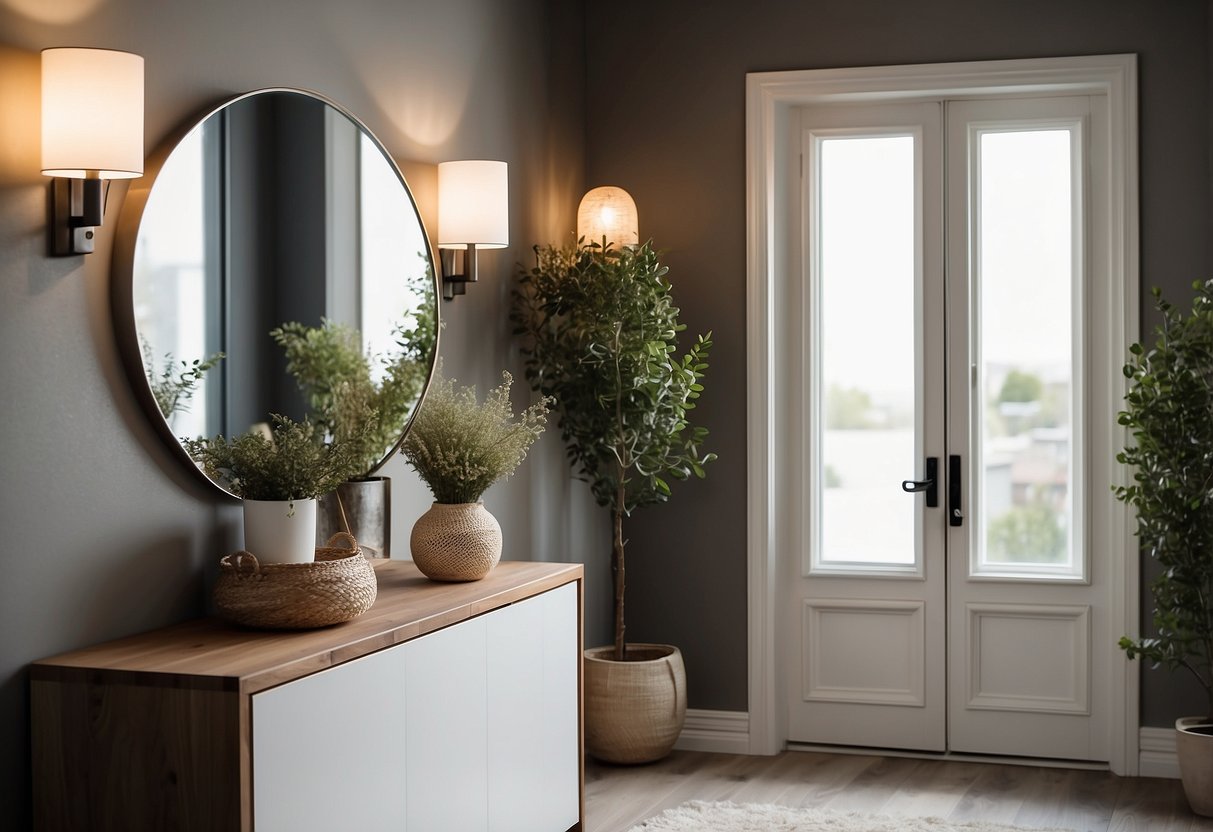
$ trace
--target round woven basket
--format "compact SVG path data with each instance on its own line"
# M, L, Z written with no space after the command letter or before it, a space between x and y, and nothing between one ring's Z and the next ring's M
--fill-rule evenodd
M614 646L585 649L583 667L585 746L587 752L601 761L619 764L645 763L660 759L671 751L682 730L686 712L686 675L680 650L670 645L628 643L626 661L614 661Z
M502 548L502 534L498 522L482 503L445 504L435 502L428 511L417 520L411 532L410 545L412 559L419 570L432 580L457 582L483 579L499 561Z
M271 629L302 629L322 627L349 621L367 611L374 603L377 593L377 584L374 570L351 535L339 532L329 540L328 546L316 548L315 561L309 563L261 564L252 553L242 551L223 557L220 562L220 572L213 595L218 614L231 622L251 627ZM346 542L347 546L335 546L339 541Z

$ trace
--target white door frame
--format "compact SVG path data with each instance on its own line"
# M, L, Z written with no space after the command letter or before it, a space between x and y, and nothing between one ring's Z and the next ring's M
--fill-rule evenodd
M787 736L782 696L785 688L777 657L781 655L776 563L796 550L802 507L789 503L797 461L780 451L780 437L789 429L784 422L798 394L788 380L788 357L797 353L800 335L787 323L784 296L791 279L797 230L788 227L788 200L796 198L797 154L788 147L788 119L792 108L814 104L1041 93L1106 95L1111 128L1109 162L1113 232L1108 253L1108 295L1121 303L1105 346L1110 356L1122 356L1138 335L1139 292L1136 55L1121 55L761 73L747 74L747 421L748 487L747 514L749 751L753 754L775 754L784 747ZM1122 542L1108 549L1113 574L1109 602L1114 633L1138 632L1140 585L1138 549L1131 511L1117 501L1103 530L1108 540ZM1122 659L1112 662L1112 678L1093 681L1112 690L1110 767L1117 774L1134 776L1138 770L1138 674ZM1109 417L1120 408L1125 383L1116 358L1104 380ZM1091 453L1113 455L1124 446L1127 433L1118 427L1108 432L1107 447L1095 447ZM1126 478L1122 466L1116 466L1117 479Z

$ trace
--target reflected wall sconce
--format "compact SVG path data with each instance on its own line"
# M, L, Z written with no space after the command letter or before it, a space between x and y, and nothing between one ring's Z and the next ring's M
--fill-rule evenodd
M94 228L103 224L105 180L139 178L143 173L144 60L141 56L121 51L87 48L50 48L41 52L42 114L42 174L52 177L51 253L58 256L91 253L94 249Z
M612 243L620 247L639 245L637 208L633 199L624 189L613 186L601 186L588 191L579 204L577 218L577 237L586 245Z
M438 165L438 246L440 253L443 284L443 299L448 300L466 293L466 284L477 281L477 250L482 249L501 249L509 245L508 212L508 172L506 162L476 160L443 162Z

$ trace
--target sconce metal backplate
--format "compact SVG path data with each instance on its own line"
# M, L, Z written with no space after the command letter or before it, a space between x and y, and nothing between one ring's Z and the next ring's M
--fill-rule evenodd
M95 228L103 222L103 182L99 179L86 179L55 177L51 182L50 254L54 256L68 256L92 253L94 249Z

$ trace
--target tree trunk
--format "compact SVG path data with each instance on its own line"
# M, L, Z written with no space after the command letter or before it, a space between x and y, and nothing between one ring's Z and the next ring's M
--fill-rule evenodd
M613 519L614 523L612 560L615 589L615 627L614 656L617 661L625 661L626 653L624 607L624 600L626 583L625 552L623 534L623 512L625 496L625 488L621 474L616 503L613 509Z

